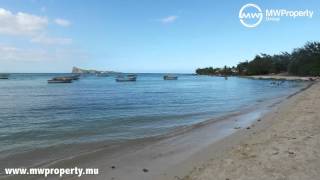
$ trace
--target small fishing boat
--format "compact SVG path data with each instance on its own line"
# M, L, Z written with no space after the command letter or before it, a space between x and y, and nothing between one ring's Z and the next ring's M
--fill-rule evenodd
M9 74L7 74L1 73L0 75L0 79L9 79Z
M131 75L125 75L127 76L120 75L116 77L116 81L119 82L125 82L136 81L137 77L138 76L133 74Z
M170 75L167 75L163 76L163 79L166 80L176 80L179 78L176 76Z
M71 77L55 77L50 80L48 80L48 83L72 83L73 78Z

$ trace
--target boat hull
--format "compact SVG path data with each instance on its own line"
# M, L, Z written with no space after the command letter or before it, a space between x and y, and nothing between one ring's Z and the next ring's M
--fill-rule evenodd
M50 80L48 80L48 83L72 83L73 80L76 80L76 77L55 77Z
M164 76L163 79L166 80L177 80L179 78L177 77L168 77Z
M116 79L116 82L132 82L136 81L136 78L132 79Z
M136 75L128 75L126 76L119 76L115 79L117 83L118 82L132 82L136 81L137 77Z
M48 80L48 83L72 83L72 80Z
M9 79L9 74L0 74L0 79L3 79L1 80L6 79L4 80Z

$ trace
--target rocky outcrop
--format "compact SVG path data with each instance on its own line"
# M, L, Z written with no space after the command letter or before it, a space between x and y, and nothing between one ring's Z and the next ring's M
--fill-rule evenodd
M72 72L72 73L81 74L94 74L109 73L117 73L119 72L109 71L105 71L91 70L87 70L76 67L73 67Z

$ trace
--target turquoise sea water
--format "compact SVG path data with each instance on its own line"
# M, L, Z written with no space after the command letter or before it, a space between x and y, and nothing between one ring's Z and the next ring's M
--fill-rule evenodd
M106 77L98 77L92 76L82 77L70 84L47 84L47 80L58 74L12 74L9 80L0 80L0 153L14 153L33 150L38 148L56 145L111 140L121 140L141 138L165 134L173 129L183 126L189 126L213 118L221 116L247 108L252 108L270 99L287 96L297 91L306 84L301 82L285 82L279 85L275 85L268 80L255 80L233 77L226 80L222 77L216 77L185 75L179 75L178 81L164 81L161 74L138 74L137 82L125 82L121 83L115 82L114 76Z

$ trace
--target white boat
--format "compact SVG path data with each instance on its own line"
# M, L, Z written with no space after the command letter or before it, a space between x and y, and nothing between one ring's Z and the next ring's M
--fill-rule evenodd
M138 76L133 74L131 75L127 75L125 76L121 75L117 76L116 81L119 82L125 82L136 81L137 77Z
M163 76L163 79L166 80L176 80L179 78L176 76L170 75L167 75Z
M50 80L48 80L48 83L72 83L72 80L75 78L71 77L55 77Z

